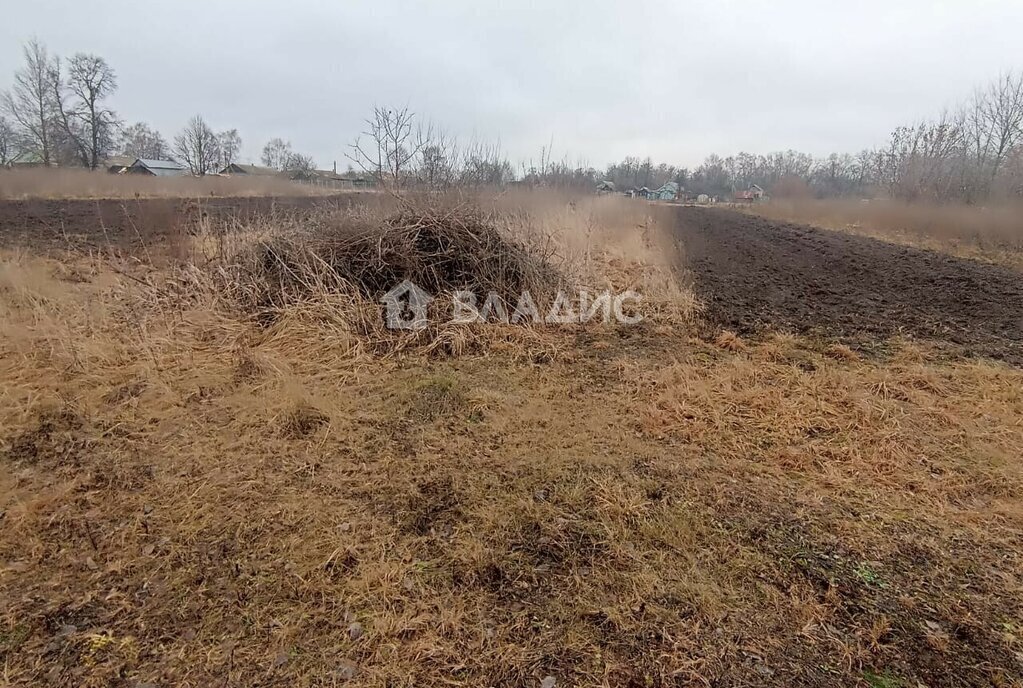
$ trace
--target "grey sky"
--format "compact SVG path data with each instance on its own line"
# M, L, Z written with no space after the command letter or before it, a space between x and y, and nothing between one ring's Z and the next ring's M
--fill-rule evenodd
M192 114L201 113L216 130L237 127L244 140L243 159L257 159L264 140L279 135L324 166L347 164L343 151L375 104L411 106L455 135L498 139L513 161L536 157L553 136L555 157L600 166L629 154L693 166L709 153L760 152L791 148L818 154L856 150L881 143L894 126L934 114L1008 69L1023 69L1023 3L1018 0L843 2L788 0L732 2L585 0L534 2L340 0L317 2L121 0L6 0L0 27L0 88L6 88L21 60L21 43L35 35L56 53L92 52L104 56L119 74L120 88L112 102L125 121L149 121L170 139Z

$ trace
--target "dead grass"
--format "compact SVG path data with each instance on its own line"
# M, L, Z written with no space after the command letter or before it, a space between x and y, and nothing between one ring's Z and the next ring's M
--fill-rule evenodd
M299 230L261 242L251 262L232 276L235 282L252 285L255 291L249 298L257 308L278 308L301 300L319 299L325 291L337 293L348 292L353 299L363 298L375 302L395 286L408 281L437 298L457 292L470 292L481 304L490 293L513 305L521 293L528 292L541 304L551 301L556 290L567 284L555 263L555 252L549 241L526 242L502 222L501 217L472 206L438 209L410 204L375 222L359 214L331 212L303 219Z
M0 265L0 658L9 685L497 685L538 686L550 676L561 686L820 685L948 685L1011 685L1021 679L1023 488L1023 372L1002 365L940 359L924 346L890 341L886 359L849 356L842 348L783 335L760 341L702 341L678 321L655 314L640 326L554 329L537 335L560 355L534 356L534 342L502 328L471 355L378 355L332 311L328 295L291 305L267 328L195 285L208 268L197 264L170 277L131 260L7 255Z
M263 177L226 177L212 176L204 177L158 178L135 175L115 175L102 170L95 171L64 169L0 170L0 199L112 199L147 198L197 198L213 196L219 197L336 195L340 191L295 183L288 180Z
M819 226L843 231L1004 265L1023 270L1023 209L1018 205L975 206L914 204L883 200L862 201L848 200L807 200L785 201L780 200L743 209L772 219Z
M507 198L466 197L413 199L368 205L322 208L297 215L270 215L253 223L221 222L204 219L190 232L182 266L163 288L179 295L252 318L270 332L290 332L297 328L326 329L353 351L392 354L407 351L453 355L483 351L513 341L537 361L552 356L557 348L547 336L550 329L545 319L561 294L574 301L580 288L593 295L631 291L641 295L643 311L659 321L688 328L701 307L692 292L681 282L677 249L666 244L666 227L644 213L631 216L608 214L609 205L591 206L591 200L566 202L558 211L509 208ZM420 330L387 330L381 301L388 290L408 280L432 296L429 325ZM463 302L469 295L485 323L452 324L454 294ZM515 314L524 294L536 308L538 318ZM497 309L487 310L488 298L498 297ZM494 326L501 320L511 321L511 326Z

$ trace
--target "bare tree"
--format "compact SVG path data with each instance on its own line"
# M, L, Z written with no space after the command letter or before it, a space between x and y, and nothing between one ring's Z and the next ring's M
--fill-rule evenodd
M418 178L420 183L431 189L445 188L452 182L452 162L445 147L439 144L432 144L424 147L421 154L421 160L418 170Z
M14 137L14 131L7 119L0 115L0 167L6 165L14 155L15 144Z
M285 166L285 171L312 171L315 167L314 159L310 156L292 152L287 160Z
M419 158L415 162L415 172L417 183L431 189L439 189L448 187L454 182L455 168L458 156L457 142L442 130L430 123L425 126L421 125L417 127L416 137L419 150Z
M121 150L123 155L146 159L154 159L158 160L166 158L170 153L168 144L159 132L152 129L144 123L138 122L124 129L122 133Z
M242 140L236 129L221 131L217 136L220 154L219 166L222 169L235 162L240 151L242 143Z
M394 188L400 188L411 173L414 162L423 148L429 144L428 137L414 137L415 115L407 106L401 109L374 108L373 118L366 120L367 129L349 146L350 151L346 156L366 172L375 176L382 185L393 184Z
M292 148L291 143L279 138L272 138L263 148L261 159L263 165L279 171L306 171L314 169L315 164L311 156L305 155L295 152Z
M33 39L22 48L26 64L15 72L13 90L4 93L0 105L11 118L18 134L28 149L38 153L44 165L50 165L52 157L53 130L55 126L55 108L51 81L53 65L46 49L38 40Z
M217 136L201 116L195 115L188 123L185 128L175 139L174 152L180 157L181 161L188 165L194 175L202 176L215 171L220 154Z
M89 167L89 155L86 132L65 89L62 62L58 55L52 59L50 70L49 82L54 110L55 127L51 133L51 156L57 165L78 165Z
M502 155L499 143L490 143L477 139L471 139L460 155L458 178L459 183L465 186L499 186L514 179L514 171L507 159ZM546 161L542 167L547 168Z
M113 148L116 130L118 125L116 114L102 104L117 88L116 75L103 58L93 55L78 53L71 58L68 65L67 87L76 100L72 105L72 116L79 125L75 128L84 138L83 146L87 151L87 166L95 170Z
M262 152L261 161L264 166L281 171L287 170L292 157L294 155L290 143L278 138L272 138L264 147Z
M1014 74L1010 72L1001 76L985 93L982 102L982 111L991 143L991 151L990 178L993 182L1010 154L1023 137L1023 74Z

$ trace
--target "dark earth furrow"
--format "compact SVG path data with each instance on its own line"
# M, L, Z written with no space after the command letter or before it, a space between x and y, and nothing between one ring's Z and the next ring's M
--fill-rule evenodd
M158 243L190 229L201 218L244 222L278 213L304 212L320 206L345 206L364 201L366 195L356 192L331 196L233 197L110 199L37 199L0 201L0 245L31 246L34 250L106 248L134 248Z
M1011 269L860 236L773 221L725 209L686 207L678 209L676 229L695 290L707 306L706 317L714 324L748 336L768 328L836 337L853 341L875 340L898 335L953 343L964 348L967 353L1002 360L1017 366L1023 364L1023 275Z

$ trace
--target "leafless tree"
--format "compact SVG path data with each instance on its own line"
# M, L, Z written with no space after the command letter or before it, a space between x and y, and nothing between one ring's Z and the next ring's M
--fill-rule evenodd
M381 184L399 189L407 182L412 173L415 161L424 147L429 143L428 138L414 136L416 115L407 107L399 109L375 107L372 118L366 120L367 129L349 146L348 157L365 172L374 175Z
M474 137L461 151L458 167L458 181L460 185L472 187L500 185L512 180L514 176L514 171L507 159L502 155L499 143L490 143Z
M314 169L315 165L312 157L295 152L292 148L291 143L279 138L272 138L263 148L261 159L262 165L281 171L308 171Z
M222 169L235 162L240 151L242 143L242 139L238 133L237 129L230 129L219 133L217 137L220 155L218 166Z
M11 117L13 125L26 147L39 155L45 165L51 164L55 122L55 105L53 99L54 90L51 83L53 63L45 47L35 38L23 47L25 65L15 72L13 90L4 93L0 102L3 110Z
M122 133L121 150L123 155L146 159L165 159L170 153L168 144L159 132L152 129L144 123L138 122L124 129Z
M445 146L438 144L432 144L424 147L421 153L421 162L419 166L417 176L420 183L430 189L438 189L447 187L452 181L453 172L452 167L452 161Z
M457 141L431 122L417 126L416 137L419 152L418 159L413 162L416 181L419 185L429 189L444 189L454 183L458 154Z
M264 147L262 152L261 161L264 166L281 171L287 170L292 156L294 155L290 143L278 138L272 138Z
M15 147L14 136L14 131L7 119L0 115L0 167L6 165L13 156Z
M103 58L93 55L78 53L71 58L68 64L67 87L73 97L70 116L76 122L76 126L67 129L70 136L77 131L77 136L83 139L78 145L87 151L84 162L90 169L96 169L112 149L118 124L116 114L110 109L104 106L103 101L117 89L116 75ZM60 85L59 75L53 82ZM58 104L63 101L57 97Z
M215 171L220 154L217 136L201 116L195 115L188 123L185 128L175 139L175 153L180 157L181 161L188 165L194 175L202 176Z
M292 152L289 156L286 162L285 171L311 171L315 169L314 159L310 156Z
M1023 73L1015 74L1011 72L1003 75L983 93L980 105L985 136L990 142L991 161L989 174L993 182L1010 154L1023 138Z
M54 135L54 157L63 164L76 163L94 170L112 150L118 125L116 114L101 103L116 89L116 78L113 72L102 58L79 53L74 56L69 60L66 77L63 71L63 65L59 57L54 57L51 63L50 80L57 125Z
M65 87L62 62L59 56L54 56L51 63L49 81L54 109L54 121L56 125L51 134L51 156L57 165L78 165L89 167L89 152L85 127L77 115L74 104Z

